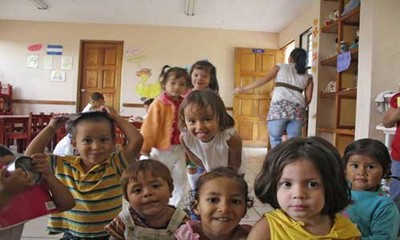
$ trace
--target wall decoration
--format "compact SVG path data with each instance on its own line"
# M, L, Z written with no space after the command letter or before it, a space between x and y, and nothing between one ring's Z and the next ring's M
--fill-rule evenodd
M39 64L39 55L34 54L31 54L27 55L27 67L30 68L38 68Z
M42 65L44 70L52 70L53 68L53 56L51 55L46 55L42 57Z
M126 61L131 63L135 63L138 67L140 67L142 62L146 59L147 59L147 57L144 52L140 47L128 47L125 52Z
M61 45L47 45L47 55L62 55L63 53L63 46Z
M149 98L154 98L158 96L161 92L161 85L159 81L158 81L151 83L147 83L152 74L151 73L151 69L147 68L142 68L136 72L136 76L140 77L140 82L135 86L136 93L142 97Z
M313 21L313 25L312 36L313 34L312 43L312 65L311 70L314 75L317 71L318 61L318 41L319 27L319 23L318 25L319 20L318 19L314 19Z
M65 71L54 70L50 72L50 81L65 81L66 78Z
M61 70L71 70L72 68L73 59L72 56L62 56L61 59Z
M28 51L33 52L40 51L43 47L43 45L41 44L33 44L31 45L30 45L27 47Z

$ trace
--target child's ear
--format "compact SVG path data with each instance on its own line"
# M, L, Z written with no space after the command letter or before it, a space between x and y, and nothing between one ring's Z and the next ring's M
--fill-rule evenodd
M71 139L71 143L74 148L76 149L76 141L73 137L73 139Z
M193 211L194 211L196 215L200 215L199 205L197 200L194 200L193 205Z
M391 174L390 168L389 170L384 171L382 174L382 179L389 177Z

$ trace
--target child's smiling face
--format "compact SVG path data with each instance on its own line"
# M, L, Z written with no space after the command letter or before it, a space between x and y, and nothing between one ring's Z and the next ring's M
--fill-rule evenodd
M210 83L211 79L210 75L207 70L195 68L192 73L191 76L192 85L194 86L193 89L194 90L203 90L209 88Z
M107 121L81 121L76 127L76 135L72 141L73 145L79 153L82 158L84 166L83 166L86 171L90 170L93 166L107 160L114 149L115 145L115 142L112 136L112 131L110 125Z
M212 140L219 130L218 118L216 116L213 112L210 106L206 108L201 108L195 104L189 104L184 110L185 124L189 133L190 133L194 136L199 140L203 142L208 142Z
M378 160L362 155L352 155L349 159L346 166L346 176L347 180L351 183L352 190L367 191L375 191L378 187L381 182L381 180L384 175L384 171L381 165Z
M299 159L290 163L283 168L282 175L278 183L277 190L277 198L279 205L283 211L296 221L300 221L306 223L310 221L318 221L322 215L321 212L325 205L324 186L320 174L310 160L303 159Z
M205 182L204 184L200 189L198 202L195 206L195 213L201 216L201 224L203 233L208 237L213 239L222 238L229 239L234 230L244 216L246 211L246 197L240 184L234 180L226 177L218 177Z

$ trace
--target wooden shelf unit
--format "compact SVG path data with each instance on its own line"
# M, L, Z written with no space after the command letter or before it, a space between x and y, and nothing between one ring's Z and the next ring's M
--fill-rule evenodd
M335 56L332 56L323 60L320 61L321 65L326 66L336 67L337 63L337 59L338 55L333 55ZM357 63L358 61L358 47L357 49L353 49L349 50L349 51L351 55L351 63Z
M317 122L317 135L329 140L342 154L347 145L354 141L355 131L355 121L357 94L357 82L358 48L348 50L351 55L351 63L349 69L339 73L336 71L339 49L336 49L336 54L332 55L332 49L327 49L331 46L334 46L336 37L338 42L345 41L348 47L354 39L359 26L360 12L360 7L358 6L343 16L339 16L338 19L329 25L321 28L321 35L319 45L319 51L320 61L318 73L318 87ZM329 17L322 14L327 14L335 9L339 9L339 15L343 12L345 5L351 0L321 0L321 23ZM323 93L322 91L331 79L335 81L335 92Z
M355 132L355 129L340 129L324 128L318 128L319 133L320 132L333 133L337 133L345 135L354 136Z

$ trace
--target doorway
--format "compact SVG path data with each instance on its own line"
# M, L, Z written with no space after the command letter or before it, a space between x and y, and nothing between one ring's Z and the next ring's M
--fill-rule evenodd
M247 92L234 95L233 104L233 114L238 132L243 141L243 145L249 147L259 147L270 148L266 118L270 104L272 91L274 86L274 81L270 81L270 82L260 87ZM262 49L236 48L235 51L235 79L234 88L244 86L251 83L266 75L267 73L273 66L282 61L282 51L278 50Z
M90 97L93 92L101 92L104 96L106 105L112 106L119 113L120 103L121 74L123 51L123 41L94 41L82 40L80 50L80 61L78 82L77 105L77 112L80 112L90 101Z

